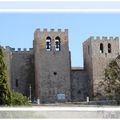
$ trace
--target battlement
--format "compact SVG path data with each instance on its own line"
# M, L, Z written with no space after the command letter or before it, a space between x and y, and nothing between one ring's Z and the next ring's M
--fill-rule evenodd
M7 46L0 46L1 47L5 50L8 51L12 50L11 49L11 47Z
M23 49L19 48L15 49L17 48L11 48L10 47L11 51L16 52L32 52L33 50L33 48L28 48L30 49L24 48Z
M110 36L111 37L101 36L103 37L98 36L94 37L95 36L91 36L86 40L119 40L119 37L112 37Z
M42 30L39 29L41 28L37 28L35 31L35 32L39 31L40 32L68 32L68 29L63 29L65 30L59 29L56 30L54 29L53 28L49 30L46 28L45 28Z
M28 48L30 49L25 48L21 49L22 48L12 48L8 46L1 46L5 51L10 52L33 52L33 48Z

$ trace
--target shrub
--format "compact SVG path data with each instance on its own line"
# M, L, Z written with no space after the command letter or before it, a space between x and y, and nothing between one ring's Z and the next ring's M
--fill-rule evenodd
M11 105L14 106L24 105L25 106L30 106L31 105L31 101L25 96L24 96L20 93L12 91L11 94Z

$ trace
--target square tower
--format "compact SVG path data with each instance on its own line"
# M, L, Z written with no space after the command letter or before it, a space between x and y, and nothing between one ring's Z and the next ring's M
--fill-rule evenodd
M53 103L59 101L57 102L69 101L71 100L70 83L70 69L71 67L70 62L70 58L68 42L68 30L66 29L62 32L59 28L58 31L54 31L54 29L51 29L51 31L47 31L47 29L45 29L42 31L39 30L41 29L36 29L35 33L34 34L34 46L35 64L35 69L36 93L36 97L40 99L41 103Z
M88 73L90 81L90 94L91 98L97 98L98 95L102 95L102 93L100 93L98 85L100 81L104 80L104 71L107 66L110 62L112 60L116 58L119 54L119 38L117 37L113 38L113 37L106 38L108 37L101 37L103 38L98 37L94 38L95 37L91 37L83 43L84 60L84 66Z

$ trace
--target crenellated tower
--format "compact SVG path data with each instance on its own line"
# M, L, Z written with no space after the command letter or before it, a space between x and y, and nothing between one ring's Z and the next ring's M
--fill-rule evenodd
M49 32L46 28L42 32L40 29L36 29L35 33L34 34L34 46L35 66L35 78L36 94L37 98L39 98L42 104L43 103L55 102L58 101L58 102L65 101L70 101L71 99L70 82L70 72L71 68L70 59L70 55L68 43L68 31L66 28L64 32L60 29L59 28L57 32L53 29L52 28Z
M94 38L95 37L91 37L87 39L83 44L84 61L84 66L88 73L89 77L90 90L90 94L91 98L94 98L100 95L100 96L102 95L101 90L98 89L98 83L102 80L104 80L104 71L106 67L109 63L112 60L116 58L119 54L119 38L117 37L113 38L113 37L106 38L108 37L101 37L103 38L98 37Z

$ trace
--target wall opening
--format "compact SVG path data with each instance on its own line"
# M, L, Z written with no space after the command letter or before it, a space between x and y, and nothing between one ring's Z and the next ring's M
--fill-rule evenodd
M48 37L46 39L46 50L49 51L51 50L51 39L52 38Z
M56 51L60 51L61 47L61 44L60 37L57 36L55 39L55 49Z
M111 53L111 45L112 44L108 43L108 53Z
M81 92L82 91L78 90L77 94L81 94Z
M100 43L100 53L103 53L104 51L103 43Z
M16 79L16 87L20 86L18 84L18 79Z
M52 74L57 75L57 72L55 72Z

